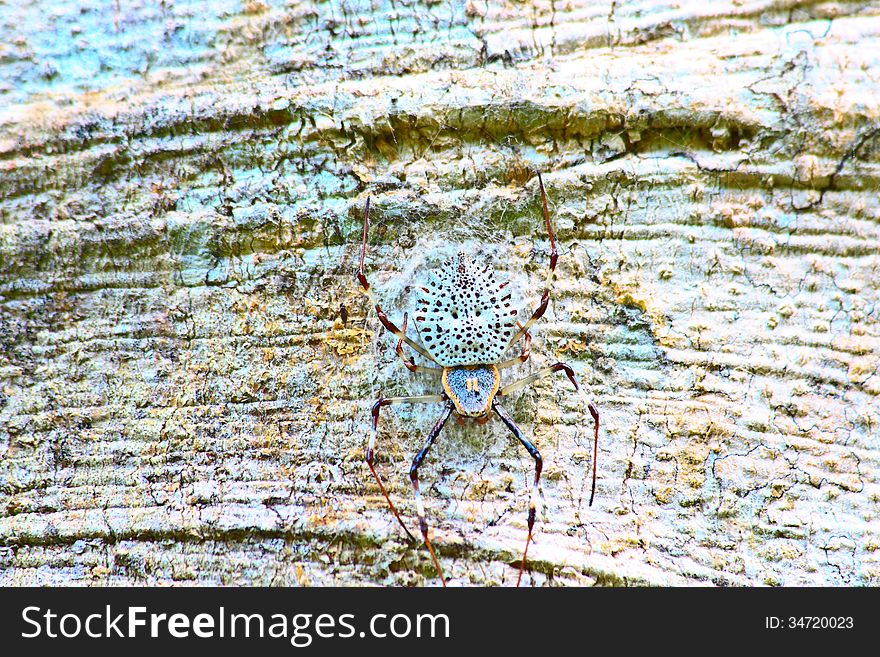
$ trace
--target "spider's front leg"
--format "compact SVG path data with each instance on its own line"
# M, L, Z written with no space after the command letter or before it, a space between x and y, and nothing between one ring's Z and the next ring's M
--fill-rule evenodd
M573 369L565 363L558 362L530 375L501 388L498 393L498 397L503 397L553 373L563 370L573 385L576 391L580 391ZM594 421L594 444L593 467L591 495L589 502L591 507L595 495L597 471L597 456L599 429L599 412L594 403L590 402L588 408Z
M419 487L418 470L427 453L448 419L453 409L453 402L447 401L442 413L429 434L424 445L413 460L410 471L410 478L414 490L420 529L425 543L429 551L444 588L446 584L440 565L428 536L428 527Z
M539 451L523 434L511 417L502 406L493 401L492 408L505 424L529 452L535 462L535 473L533 483L529 490L529 509L527 525L528 533L517 582L518 588L525 567L528 549L531 541L536 515L536 499L543 461Z
M570 366L562 362L557 362L517 381L503 387L499 390L498 395L503 397L553 373L563 370L571 381L576 391L580 390L573 370Z
M404 524L395 506L392 502L374 466L375 444L377 434L379 414L380 410L383 406L404 403L437 403L445 400L444 395L427 395L425 396L381 398L374 403L371 411L372 417L371 432L365 459L369 468L394 516L408 537L415 543L416 539Z

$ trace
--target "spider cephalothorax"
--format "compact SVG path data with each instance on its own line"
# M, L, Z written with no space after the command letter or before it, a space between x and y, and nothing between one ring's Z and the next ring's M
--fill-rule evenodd
M479 418L489 414L494 398L500 387L500 370L494 365L470 365L442 369L442 382L445 393L455 406L455 410L460 416Z
M538 174L544 217L551 247L550 260L545 287L540 304L524 325L517 320L518 311L512 304L507 281L498 280L491 265L462 252L445 261L440 268L431 271L425 287L419 288L418 306L414 321L420 342L407 336L408 313L404 314L402 329L390 321L376 300L364 273L364 265L369 219L369 197L365 207L361 256L357 278L369 296L384 327L398 337L396 350L409 370L440 373L443 393L424 396L381 398L372 406L372 431L366 455L367 463L394 515L408 536L413 538L390 499L373 465L375 441L380 408L386 405L401 403L443 403L444 409L412 463L410 477L414 489L421 533L444 585L441 567L428 537L428 529L419 489L418 468L453 411L458 417L485 420L494 411L535 460L535 474L530 493L528 532L517 582L519 584L525 565L536 514L535 491L539 483L543 461L538 449L528 440L497 400L551 373L563 370L577 391L578 386L572 367L560 362L501 387L501 371L529 359L531 339L529 329L544 313L548 304L553 275L558 257L542 179ZM596 452L599 428L598 410L591 402L588 407L594 420L593 484L590 500L592 504L596 481ZM417 365L404 354L403 343L439 367ZM515 357L505 361L504 356L520 339L524 339L523 350Z

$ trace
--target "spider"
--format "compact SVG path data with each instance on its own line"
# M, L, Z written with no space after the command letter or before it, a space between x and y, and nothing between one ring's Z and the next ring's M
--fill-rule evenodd
M550 242L550 260L541 302L524 325L517 320L518 310L511 307L511 292L504 292L510 281L498 281L491 265L478 262L462 251L430 272L426 286L419 288L418 308L414 323L421 342L407 335L408 313L404 313L402 328L393 323L379 305L364 272L370 201L368 196L364 210L363 237L357 280L368 295L384 328L397 337L396 353L410 371L439 374L443 385L441 394L401 397L380 397L372 407L372 429L366 453L366 462L393 514L409 538L417 542L402 520L374 467L375 445L380 410L383 406L405 403L440 403L444 408L422 447L413 459L409 474L414 491L420 531L443 586L446 582L430 539L419 486L418 469L452 413L484 424L494 412L527 450L535 462L534 479L529 489L528 532L517 579L518 587L525 567L536 515L535 497L542 470L543 461L539 450L523 433L498 400L552 373L564 371L577 392L579 388L573 369L562 361L501 387L501 371L529 359L532 336L528 330L547 310L558 255L542 178L538 172L544 219ZM590 502L592 506L596 483L596 455L599 431L599 414L595 404L589 403L588 407L594 421L593 475ZM416 365L403 351L404 344L437 366ZM524 342L520 354L508 360L503 357L522 338Z

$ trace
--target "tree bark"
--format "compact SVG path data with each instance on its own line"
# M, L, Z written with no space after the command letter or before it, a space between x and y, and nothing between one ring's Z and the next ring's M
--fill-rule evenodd
M511 2L507 3L271 2L135 5L97 0L73 11L57 0L14 2L0 11L0 584L440 584L426 549L407 542L363 461L373 400L380 396L440 393L437 377L407 372L355 280L363 206L373 198L366 271L386 312L399 325L427 271L461 248L491 262L511 283L524 320L539 302L549 255L535 172L543 172L560 253L550 310L534 328L533 358L504 374L505 383L561 359L575 368L584 394L575 394L560 372L504 402L510 414L543 454L542 498L525 584L875 585L879 583L880 285L880 10L872 2ZM450 584L512 585L524 544L532 458L497 419L483 425L449 422L419 472L434 545ZM441 409L433 404L382 409L376 465L405 521L418 536L408 468ZM593 459L590 400L600 408L597 500L588 506Z

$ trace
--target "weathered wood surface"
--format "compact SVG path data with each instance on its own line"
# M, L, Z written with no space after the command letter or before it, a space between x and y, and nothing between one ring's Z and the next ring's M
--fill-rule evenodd
M872 585L880 579L877 461L880 453L880 204L880 11L873 2L512 2L508 3L310 2L31 2L11 0L0 10L0 584L439 584L424 549L407 546L362 461L371 401L379 395L436 392L438 382L406 372L353 280L361 209L369 193L376 209L367 267L390 314L400 319L421 271L462 246L481 249L520 289L523 308L536 304L547 259L533 170L544 171L561 248L554 302L535 334L534 358L518 375L561 357L572 363L584 384L584 399L572 394L561 376L522 393L509 409L545 454L545 478L529 583ZM436 544L451 584L511 584L523 540L531 460L497 422L449 428L421 471ZM382 421L379 468L409 523L415 518L406 470L437 410L394 408ZM591 455L587 400L598 402L603 419L596 504L588 508Z

